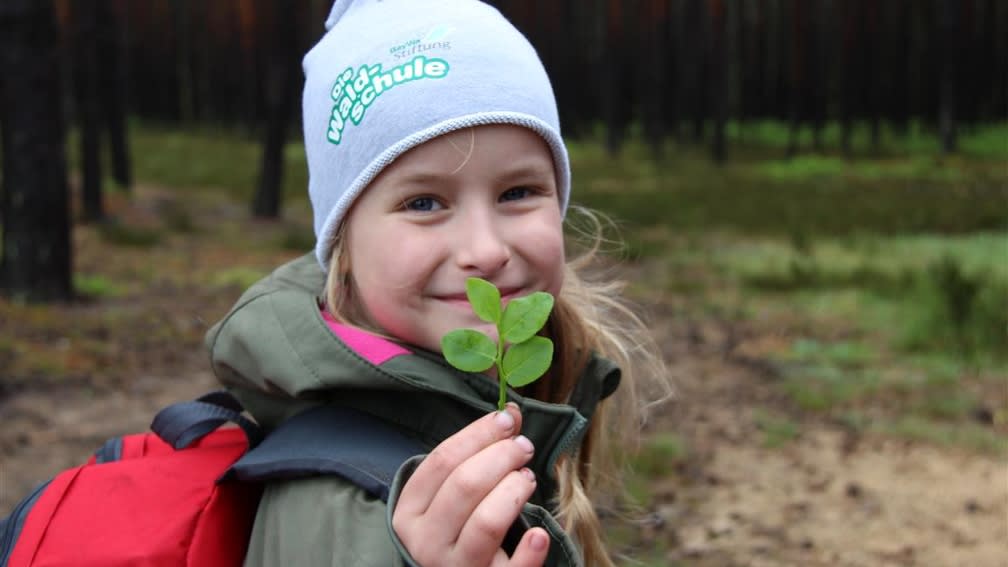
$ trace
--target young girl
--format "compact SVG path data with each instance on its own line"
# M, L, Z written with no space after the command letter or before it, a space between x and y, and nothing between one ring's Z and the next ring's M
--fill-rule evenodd
M566 262L563 224L570 188L569 166L551 86L533 47L495 9L474 0L337 0L327 22L327 33L304 59L304 132L317 239L316 253L290 263L250 289L207 337L216 373L266 430L316 404L348 405L385 420L431 449L400 467L386 505L344 479L331 476L270 483L259 506L245 565L466 566L612 565L589 493L616 479L609 443L622 446L639 427L645 382L668 389L661 362L640 321L617 300L619 285L590 283L577 270L588 265L598 246L576 261ZM494 327L477 319L465 298L465 280L475 275L500 287L504 302L539 290L552 293L557 301L544 332L555 344L554 362L543 379L510 394L507 410L496 412L497 385L493 376L457 372L440 355L441 336L457 328L474 328L493 335ZM599 217L586 214L598 233Z

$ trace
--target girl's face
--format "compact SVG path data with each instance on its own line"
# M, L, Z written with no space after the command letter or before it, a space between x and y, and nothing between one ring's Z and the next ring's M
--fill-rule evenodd
M460 327L480 330L496 339L496 327L475 317L466 299L465 280L472 276L484 278L499 287L504 301L540 290L558 294L562 285L564 257L562 226L552 155L542 138L528 129L506 125L488 125L450 133L431 140L401 155L370 184L354 205L346 221L345 233L349 267L358 300L374 323L399 340L439 353L441 336Z

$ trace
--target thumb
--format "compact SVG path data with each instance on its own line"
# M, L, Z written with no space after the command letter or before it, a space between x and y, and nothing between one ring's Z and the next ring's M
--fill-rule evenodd
M546 560L550 544L550 538L547 532L543 529L538 527L527 530L523 536L509 562L509 567L541 567Z

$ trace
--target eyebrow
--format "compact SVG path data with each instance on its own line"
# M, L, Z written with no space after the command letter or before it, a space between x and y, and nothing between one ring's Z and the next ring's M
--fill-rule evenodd
M413 172L404 174L395 178L396 184L409 185L415 184L418 185L423 185L437 182L449 176L431 172Z
M555 169L552 160L546 161L535 158L535 159L520 161L515 165L505 170L504 176L509 178L532 177L540 176L553 178L555 175Z

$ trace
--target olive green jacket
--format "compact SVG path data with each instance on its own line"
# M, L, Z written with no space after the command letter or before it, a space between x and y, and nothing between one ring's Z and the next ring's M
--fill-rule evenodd
M268 431L285 419L318 404L349 405L384 420L430 448L496 407L497 384L482 375L463 373L449 366L440 356L345 327L339 335L324 321L319 304L325 276L310 253L285 265L246 291L228 314L207 333L206 342L217 378L241 400L251 415ZM391 486L388 505L338 476L272 482L266 487L257 514L245 562L246 567L416 565L392 531L390 520L400 489L423 456L404 462ZM612 393L619 381L619 369L604 359L593 358L572 396L570 405L548 404L509 392L509 399L518 403L523 415L523 434L530 438L537 449L529 465L539 480L536 491L519 518L520 527L543 526L552 536L547 566L582 565L577 546L544 507L555 494L554 464L559 456L577 449L598 401Z

